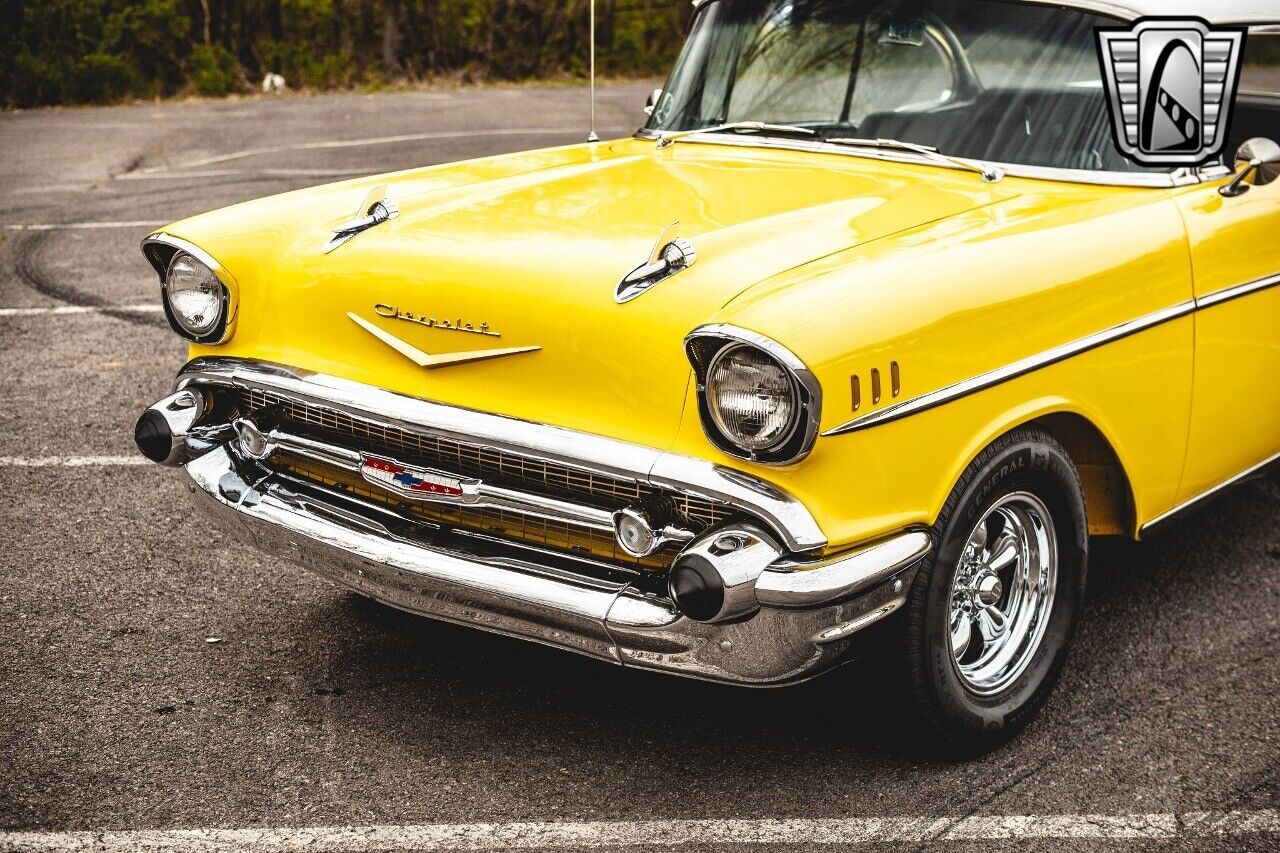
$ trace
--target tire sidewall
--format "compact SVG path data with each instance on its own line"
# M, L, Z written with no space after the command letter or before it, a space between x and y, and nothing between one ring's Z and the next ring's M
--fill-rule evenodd
M1083 599L1087 554L1087 524L1078 476L1068 456L1054 443L1033 437L1017 437L981 464L963 486L951 517L935 531L938 547L928 580L924 612L922 649L937 708L948 727L974 739L975 745L1007 736L1023 726L1043 703L1064 662ZM1057 581L1049 622L1031 662L1014 683L996 695L982 696L967 690L955 668L950 649L949 621L952 580L971 531L996 502L1012 492L1029 492L1041 500L1050 511L1058 549Z

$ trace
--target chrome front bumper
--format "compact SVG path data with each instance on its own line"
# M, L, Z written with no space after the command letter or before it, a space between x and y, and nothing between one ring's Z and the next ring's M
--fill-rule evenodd
M534 641L629 666L746 685L770 685L799 681L836 662L854 633L900 608L922 552L921 543L909 535L807 572L766 572L757 588L763 604L753 616L738 622L707 625L681 616L667 599L642 592L629 584L611 583L553 571L534 562L487 555L482 550L403 539L374 519L269 481L247 482L227 447L208 452L184 466L197 504L239 538L272 555L292 560L324 577L391 606L417 614ZM874 587L847 598L843 589L853 576L882 575Z
M197 504L243 540L381 602L417 614L534 641L624 665L737 684L774 685L802 680L837 662L856 633L897 610L931 541L924 532L909 532L867 548L821 559L781 547L756 567L746 585L733 593L751 597L741 616L715 622L697 621L681 614L652 572L619 570L547 548L517 547L499 537L413 522L392 507L297 478L244 455L236 441L209 441L187 436L184 447L165 458L169 465L181 461ZM213 371L187 371L179 385L189 387L194 376L204 381L298 383L290 392L328 398L354 390L342 381L283 374L268 376L247 365ZM424 403L430 411L406 410L407 398L386 395L391 411L371 410L435 428L451 416L465 417L482 435L500 419ZM755 512L763 499L771 509L793 500L781 492L751 488L754 501L736 504L743 512ZM178 427L202 414L173 408L174 396L149 409ZM720 533L713 531L681 553L693 554ZM790 535L770 528L784 546ZM332 454L334 448L316 446L313 451ZM803 507L789 507L789 519ZM165 456L163 446L151 458Z

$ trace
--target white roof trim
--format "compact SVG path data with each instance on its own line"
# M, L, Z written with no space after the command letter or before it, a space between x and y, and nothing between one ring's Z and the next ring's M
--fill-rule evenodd
M1024 2L1042 5L1066 6L1107 15L1126 20L1149 16L1172 17L1197 17L1218 25L1269 24L1280 25L1280 4L1273 0L1182 0L1020 0ZM692 5L697 8L713 0L692 0Z
M1069 6L1128 19L1151 16L1168 17L1193 17L1205 19L1211 24L1230 25L1280 23L1280 5L1274 0L1196 0L1056 0L1026 0L1038 3Z

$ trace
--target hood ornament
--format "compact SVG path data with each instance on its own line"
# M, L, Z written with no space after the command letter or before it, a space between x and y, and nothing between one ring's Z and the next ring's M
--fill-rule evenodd
M397 217L399 213L398 205L389 197L387 185L380 185L369 192L357 210L356 217L335 227L331 236L325 245L323 251L329 253L353 237L362 232Z
M698 257L690 241L677 237L678 221L662 229L646 262L637 267L622 278L615 291L615 301L620 304L630 301L665 279L693 265Z

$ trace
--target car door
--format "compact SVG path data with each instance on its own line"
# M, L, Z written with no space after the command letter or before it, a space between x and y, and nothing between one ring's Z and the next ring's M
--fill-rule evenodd
M1194 396L1188 454L1179 500L1185 503L1280 453L1280 181L1253 187L1233 199L1218 192L1227 180L1205 183L1180 193L1179 200L1188 231L1197 305ZM1247 44L1241 95L1233 125L1228 156L1233 159L1236 147L1245 137L1264 136L1280 142L1280 38L1253 36Z

